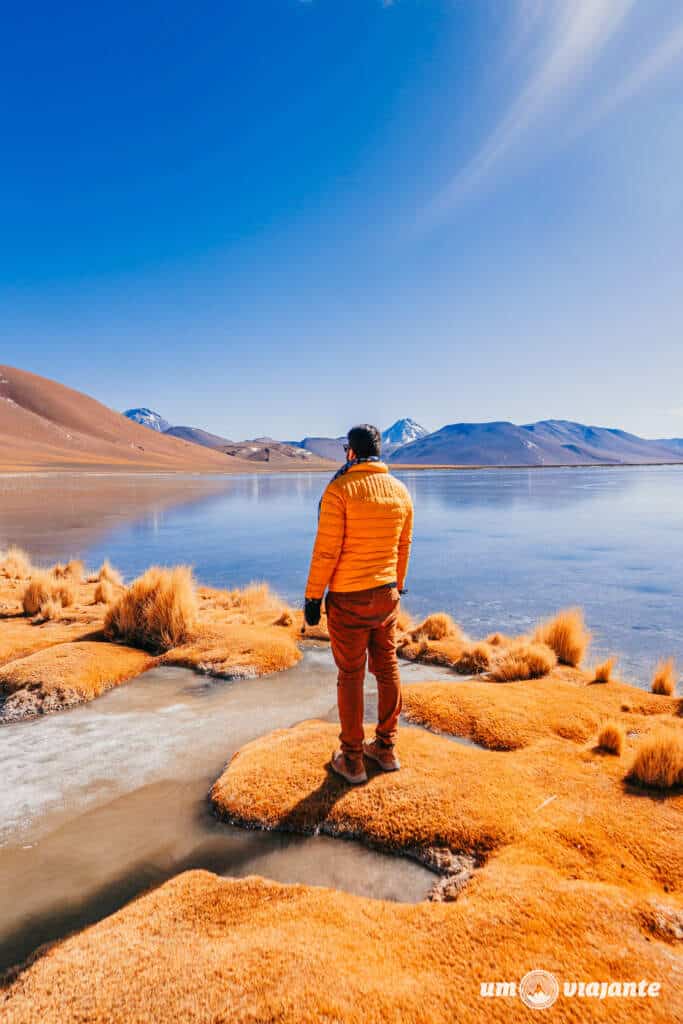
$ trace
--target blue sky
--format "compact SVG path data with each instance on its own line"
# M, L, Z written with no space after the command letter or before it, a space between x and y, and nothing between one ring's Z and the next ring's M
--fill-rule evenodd
M120 3L12 6L4 14L0 67L2 149L0 203L0 361L59 379L117 408L148 404L176 423L199 425L231 437L340 433L359 419L387 424L409 414L432 429L459 420L570 418L633 430L648 436L683 436L683 10L677 0L237 0L226 4Z

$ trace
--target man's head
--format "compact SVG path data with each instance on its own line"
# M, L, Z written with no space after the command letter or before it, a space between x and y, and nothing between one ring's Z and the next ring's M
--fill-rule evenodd
M348 445L346 449L348 459L359 458L379 457L381 453L381 432L374 426L367 423L353 427L348 433L347 438Z

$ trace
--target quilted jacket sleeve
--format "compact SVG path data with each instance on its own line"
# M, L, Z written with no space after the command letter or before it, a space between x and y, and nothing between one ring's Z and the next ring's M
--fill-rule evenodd
M400 535L398 549L397 574L397 584L399 589L403 589L405 584L412 541L413 525L413 511L412 502L409 501L407 508L405 521Z
M321 598L334 572L342 550L345 528L345 504L343 496L329 485L322 497L317 534L312 556L305 596L312 598Z

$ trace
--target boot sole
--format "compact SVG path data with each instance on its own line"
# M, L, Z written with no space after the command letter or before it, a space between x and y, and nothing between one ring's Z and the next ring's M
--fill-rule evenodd
M368 780L367 775L357 776L350 776L343 772L335 765L333 760L330 760L329 764L332 771L351 785L359 785L367 782Z
M398 762L393 766L388 766L382 763L382 761L376 756L364 749L364 755L375 763L385 772L395 772L401 769L400 762Z

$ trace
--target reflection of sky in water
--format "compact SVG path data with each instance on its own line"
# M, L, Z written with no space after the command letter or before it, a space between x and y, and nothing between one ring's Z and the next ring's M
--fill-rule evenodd
M624 666L634 675L647 676L655 656L683 653L679 637L683 559L681 516L683 471L680 467L652 468L430 472L402 473L416 505L416 531L407 607L416 614L439 608L450 610L475 636L493 629L518 630L527 628L536 617L568 604L582 604L596 633L596 650L621 652ZM264 577L286 597L298 602L304 587L315 526L317 501L328 478L313 474L235 478L226 483L225 492L184 505L162 509L132 524L122 526L86 553L91 563L107 555L129 576L153 562L190 562L202 580L217 585L236 585Z

